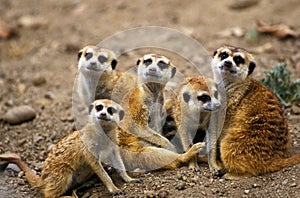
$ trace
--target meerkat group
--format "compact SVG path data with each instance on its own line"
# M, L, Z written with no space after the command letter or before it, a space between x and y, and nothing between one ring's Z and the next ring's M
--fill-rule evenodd
M200 152L206 148L209 165L213 174L231 179L261 175L300 163L300 153L288 158L289 138L288 125L279 101L274 94L265 87L250 77L255 67L254 59L249 52L241 48L230 46L224 46L216 50L211 63L214 79L207 79L202 76L187 77L179 87L179 90L174 97L165 102L164 95L165 84L176 74L176 68L167 57L156 54L146 54L137 60L137 76L128 73L115 70L118 61L114 53L110 50L94 46L87 46L78 52L78 75L76 89L78 96L88 108L88 121L83 128L68 135L53 147L45 161L41 176L37 176L21 159L17 154L11 153L1 154L0 159L17 165L21 168L30 184L43 190L45 197L49 198L62 196L68 191L83 183L95 173L111 193L116 194L124 193L113 182L103 167L103 163L114 167L125 182L140 182L140 180L131 178L126 171L138 169L142 169L147 171L157 169L173 169L188 163L190 169L198 169L197 160ZM221 86L225 88L226 98L226 112L224 126L220 132L209 128L211 112L219 109L221 105L218 90ZM181 146L184 152L180 154L180 146L175 145L164 136L163 127L167 116L172 117L175 123ZM211 144L210 139L204 139L208 134L216 139L216 144Z

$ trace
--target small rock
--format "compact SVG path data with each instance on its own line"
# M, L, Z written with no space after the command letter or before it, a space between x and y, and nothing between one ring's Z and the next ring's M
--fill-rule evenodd
M21 178L26 174L22 171L21 170L18 174L18 177Z
M46 81L45 77L41 76L35 76L32 80L33 85L36 86L40 86L46 83Z
M162 190L164 191L160 191L158 194L158 197L161 198L165 198L169 197L169 192L165 190Z
M14 107L7 112L3 117L3 120L9 123L10 124L18 124L24 122L29 121L35 118L36 117L36 113L34 109L31 106L25 105L22 106Z
M1 21L0 22L0 38L5 39L6 39L10 38L13 34L14 32L5 22Z
M205 196L208 194L203 190L204 191L200 191L201 194Z
M251 186L254 188L260 187L259 186L259 185L255 183Z
M26 89L26 85L21 83L22 84L18 84L17 88L19 93L21 94L25 93Z
M21 170L17 165L10 163L7 167L7 169L10 169L14 171L15 172L19 173Z
M282 185L286 186L288 183L288 179L285 179L282 183Z
M232 3L229 4L229 8L234 9L243 9L251 7L258 4L259 2L259 0L233 0Z
M250 190L245 190L244 192L245 194L249 194L250 192Z
M26 28L30 28L35 29L39 28L43 26L46 26L48 23L49 22L45 19L41 17L25 15L25 16L20 17L18 21L19 25Z
M177 190L182 190L186 189L186 184L182 182L183 183L179 183L176 187Z
M298 185L295 183L293 183L289 186L292 187L296 187Z
M55 97L55 94L49 91L49 93L48 91L45 95L45 98L51 100L55 99L56 95Z
M39 141L43 140L43 137L42 137L38 135L34 135L33 137L33 141L34 143L38 143Z
M300 114L300 108L297 104L293 104L291 109L292 113L297 115Z
M144 190L144 194L147 198L151 198L155 196L155 191L151 190Z

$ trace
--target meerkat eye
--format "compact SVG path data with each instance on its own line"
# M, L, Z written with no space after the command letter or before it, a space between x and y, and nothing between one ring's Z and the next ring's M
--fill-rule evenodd
M103 109L103 105L101 104L99 105L98 105L95 107L97 111L101 111Z
M101 54L98 58L98 61L102 64L107 61L107 57L106 57L102 55Z
M151 64L152 64L152 60L150 59L146 59L145 61L144 59L144 64L147 66Z
M89 52L85 54L86 61L87 60L88 60L93 57L93 53Z
M236 64L237 65L242 64L246 63L245 62L244 58L238 55L239 56L235 56L233 59Z
M162 68L160 69L164 69L168 68L168 64L163 61L159 61L157 65L158 65L158 67Z
M198 100L203 102L204 103L211 101L211 97L208 95L204 95L206 94L199 96L197 96L197 98Z
M222 52L221 54L220 52L219 58L220 56L221 60L223 60L227 58L229 56L227 52Z
M116 109L112 107L108 107L107 110L107 112L111 115L113 115L117 110Z

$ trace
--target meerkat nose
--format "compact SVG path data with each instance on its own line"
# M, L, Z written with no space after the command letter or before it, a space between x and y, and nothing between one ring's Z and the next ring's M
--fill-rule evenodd
M102 117L106 117L108 115L105 113L101 113L100 116Z
M156 73L157 69L156 71L156 68L152 67L153 68L149 68L149 72L152 73Z
M230 61L226 61L224 62L224 66L225 66L229 68L233 67L232 66L232 62Z

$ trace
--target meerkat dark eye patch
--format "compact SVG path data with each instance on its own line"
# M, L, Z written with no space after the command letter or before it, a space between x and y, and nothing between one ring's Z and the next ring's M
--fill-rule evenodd
M209 95L203 94L204 95L197 96L197 98L198 100L203 102L204 103L211 101L211 97Z
M115 69L117 64L117 60L115 59L114 58L111 62L111 66L113 70Z
M100 105L98 105L94 108L98 111L101 111L103 109L103 105L101 103Z
M168 68L168 64L163 61L159 61L158 64L157 64L160 69L164 69Z
M236 64L237 65L242 64L246 63L245 62L244 58L238 55L239 56L234 56L233 59Z
M107 110L107 112L111 115L113 115L117 110L116 109L112 107L108 107Z
M221 60L223 60L227 58L229 56L227 52L222 52L221 54L220 52L219 58L220 56Z
M81 57L83 52L81 51L79 51L77 55L77 60L78 62Z
M98 55L98 60L102 65L104 63L108 60L107 57L106 57L102 55L100 55L99 57Z
M89 52L85 54L85 57L87 61L91 58L93 57L93 53Z
M186 92L183 93L183 98L186 103L188 103L190 99L190 95Z
M147 66L152 64L153 60L152 62L152 59L146 59L145 61L144 59L144 64Z

